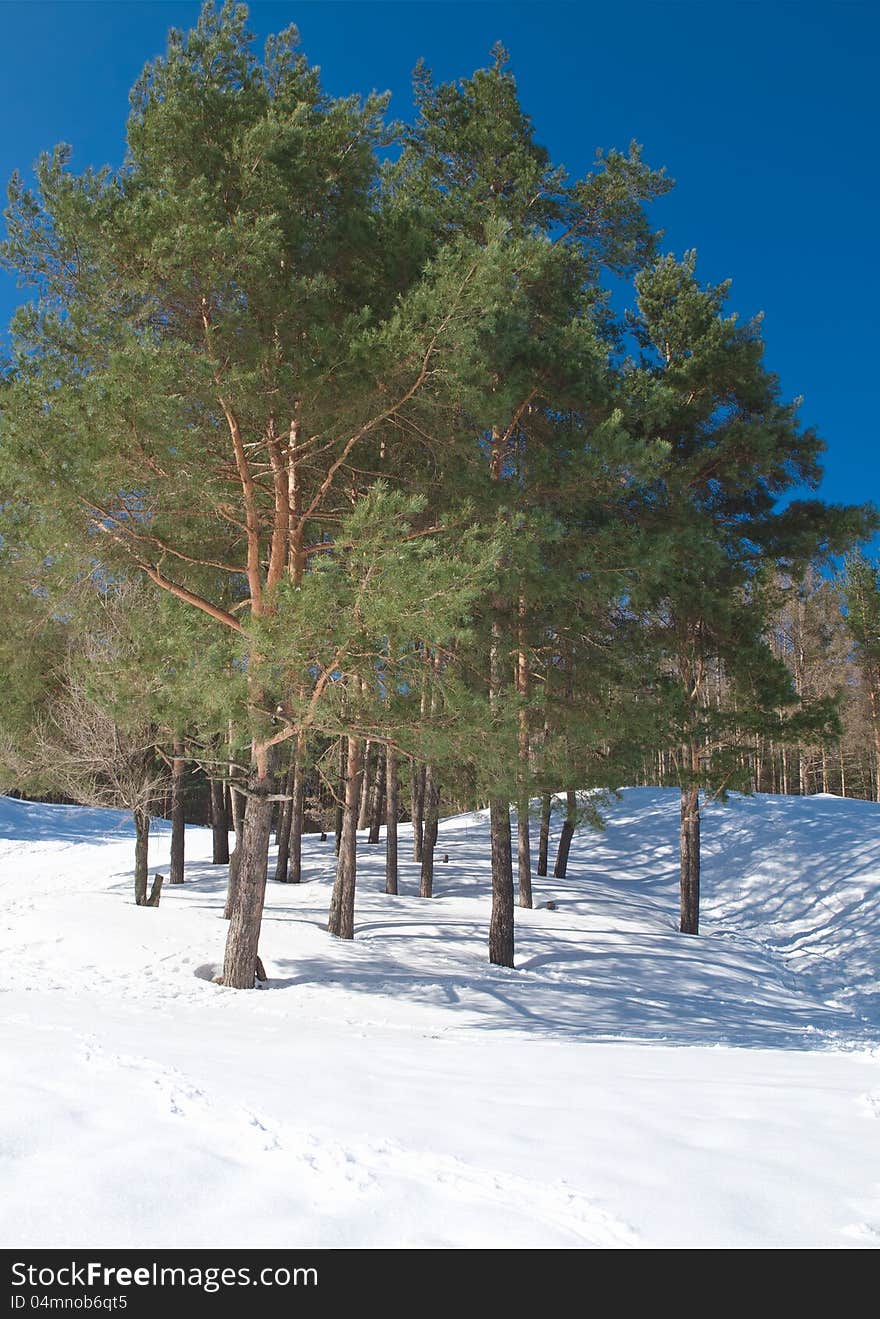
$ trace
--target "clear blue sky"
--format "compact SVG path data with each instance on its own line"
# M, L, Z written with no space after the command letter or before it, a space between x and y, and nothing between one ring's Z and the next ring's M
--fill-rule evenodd
M878 306L878 127L880 8L876 3L620 3L375 3L371 0L253 0L251 24L260 37L296 22L308 57L321 65L330 93L391 89L395 114L410 114L410 70L423 55L440 79L466 75L487 61L490 45L499 38L510 50L524 105L533 117L538 138L573 175L588 169L596 149L640 141L651 164L664 165L678 186L653 209L668 251L696 247L704 279L734 278L731 305L745 317L763 309L768 365L780 375L786 396L804 395L802 415L828 442L823 496L834 501L880 500L880 477L873 322ZM0 0L0 179L29 167L40 151L64 140L74 147L73 166L121 162L128 90L147 59L162 51L168 26L191 27L200 9L192 0ZM10 278L0 275L0 326L6 326L19 294Z

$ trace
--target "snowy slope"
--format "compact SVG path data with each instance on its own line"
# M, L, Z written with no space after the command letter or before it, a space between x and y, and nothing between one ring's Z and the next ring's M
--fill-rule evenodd
M676 933L678 812L675 793L633 788L611 809L607 831L576 838L567 880L537 880L536 902L556 901L556 910L517 911L517 970L490 968L485 960L489 871L487 821L477 814L442 821L433 901L417 898L417 867L404 861L400 898L384 895L384 851L361 840L356 940L344 945L324 932L333 867L332 842L304 840L305 884L270 887L261 952L272 982L266 993L236 994L210 981L222 956L225 868L210 865L210 832L189 829L187 885L164 891L158 911L132 905L133 830L119 814L0 800L0 1241L3 1246L855 1246L880 1244L880 1005L875 984L880 910L880 809L867 802L758 796L711 807L704 819L704 934L693 940ZM167 867L169 832L162 825L151 843L152 869Z

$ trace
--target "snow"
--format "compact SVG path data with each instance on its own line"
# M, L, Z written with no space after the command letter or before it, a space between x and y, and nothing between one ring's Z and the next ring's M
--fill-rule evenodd
M133 829L124 814L0 799L0 1236L4 1247L867 1247L880 1245L880 1009L876 980L880 903L880 810L875 804L831 798L734 797L704 813L704 933L693 939L677 933L677 798L672 791L630 788L610 810L607 830L575 838L567 880L536 880L536 910L517 912L517 970L491 968L486 960L489 864L487 819L478 813L441 822L433 901L417 898L417 867L403 860L400 898L384 895L384 849L360 840L356 939L343 944L324 931L333 868L332 842L306 836L302 886L270 885L261 951L271 981L265 992L240 993L212 983L223 949L225 868L210 865L210 831L189 828L186 885L164 889L158 910L133 907ZM159 824L151 841L151 869L168 873L169 829ZM401 856L409 857L409 830L401 828Z

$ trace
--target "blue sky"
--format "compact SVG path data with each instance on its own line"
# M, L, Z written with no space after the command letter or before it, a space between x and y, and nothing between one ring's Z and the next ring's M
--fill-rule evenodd
M499 38L509 49L523 102L551 155L575 175L588 169L596 149L640 141L651 164L664 165L678 186L653 208L666 250L698 249L700 275L710 281L732 276L731 306L745 316L763 310L768 365L779 374L786 397L803 395L802 419L817 428L828 444L822 494L834 501L880 500L873 316L878 303L877 236L880 232L877 71L880 7L874 3L483 3L257 0L250 5L252 26L260 37L296 22L307 56L323 68L325 87L333 93L390 89L396 115L410 114L410 72L422 55L441 79L466 75L487 61L490 45ZM62 140L74 146L73 165L120 163L130 87L147 59L162 51L168 26L191 27L200 9L192 0L0 0L0 178L28 168L39 152ZM20 295L11 279L0 273L0 325L5 326Z

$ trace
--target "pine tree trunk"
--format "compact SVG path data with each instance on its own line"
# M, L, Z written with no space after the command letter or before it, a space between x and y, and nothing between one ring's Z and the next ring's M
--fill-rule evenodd
M335 821L335 855L339 858L345 814L346 782L348 751L348 741L347 737L341 737L339 747L339 778L337 787Z
M244 813L246 798L230 783L229 788L230 807L235 840L232 855L230 861L230 881L234 878L237 869L243 833Z
M384 748L380 746L377 751L375 770L373 778L369 811L369 825L370 829L368 843L374 845L379 843L382 819L384 812L386 784L386 753Z
M547 876L550 825L551 813L551 793L544 793L541 799L541 813L539 843L539 852L537 868L537 875L543 877Z
M224 919L230 920L235 903L235 898L240 860L240 844L236 844L231 855L228 874L226 899L224 910Z
M232 988L253 989L255 984L259 939L266 884L273 809L270 797L273 787L273 777L268 762L252 772L245 806L235 883L231 890L231 906L223 972L223 984Z
M574 835L577 815L577 799L575 790L568 790L566 796L567 807L565 820L561 831L553 877L562 878L566 877L571 843Z
M230 859L229 848L229 823L226 805L225 784L211 779L210 784L211 819L212 829L212 858L213 864L228 864Z
M370 810L371 792L373 780L373 766L375 758L372 753L372 742L367 739L363 756L363 765L360 797L357 824L358 830L366 829L370 822Z
M184 749L182 743L177 741L174 746L174 752L172 763L171 847L169 881L172 886L184 883L185 847L185 819L184 776L185 770Z
M335 881L332 895L328 923L328 932L344 939L354 939L354 914L356 871L356 836L361 790L361 744L358 738L349 737L346 764L346 778L343 820Z
M287 798L281 805L282 809L277 835L277 846L278 850L274 875L275 882L284 883L289 881L290 848L292 824L292 802L289 798L293 788L294 769L292 765L284 778L284 792Z
M509 796L491 795L489 804L490 822L492 885L492 901L489 936L489 963L514 967L514 895ZM495 717L500 713L507 677L504 650L503 613L506 602L503 597L497 596L492 599L492 615L488 693L491 712ZM489 465L490 481L502 481L506 447L506 439L498 426L493 426Z
M417 766L413 764L412 800L413 848L413 860L419 863L422 859L422 855L424 832L425 769L423 765Z
M307 772L306 759L306 748L304 739L298 737L292 774L290 810L289 849L289 883L299 884L302 879L302 841L305 807L305 792Z
M399 796L396 754L389 748L387 752L386 771L386 894L398 895L398 826Z
M682 933L697 935L699 931L700 875L700 830L699 787L692 784L681 789L681 821L680 842L681 864L680 897L680 929Z
M531 875L529 799L520 799L517 812L518 856L518 906L531 909L533 905Z
M230 867L229 876L231 889L234 883L242 837L245 800L233 785L234 765L230 760L229 767L229 782L228 786L229 804L228 817L231 821L234 834L233 852L230 861ZM229 720L228 729L228 741L231 757L234 744L234 727L233 722ZM228 896L226 916L228 920L230 906L230 899Z
M439 787L434 766L429 764L426 768L424 794L424 829L420 881L420 898L431 898L433 894L434 853L438 836L439 804Z
M514 894L509 804L506 799L494 797L490 801L490 821L492 880L492 905L489 936L489 961L493 964L510 967L514 967Z
M490 820L492 886L492 900L489 937L489 963L514 967L514 891L509 798L493 795L489 803ZM493 715L499 713L504 691L503 631L501 619L503 600L496 597L493 601L493 616L489 663L489 702ZM497 430L493 428L493 466L499 461L498 438ZM500 469L493 479L500 479Z
M244 811L242 803L246 803L246 799L230 784L229 789L231 811L235 837L235 842L229 865L227 896L224 914L225 919L230 919L234 904L241 855L244 823Z
M566 877L571 843L575 832L574 824L567 819L562 824L553 876L560 879Z
M136 905L143 906L147 904L148 863L148 847L150 824L150 817L148 813L141 810L135 810L133 814L136 833L134 881L135 899Z
M518 712L518 763L519 791L517 807L518 865L518 901L521 908L532 908L532 890L529 811L530 801L529 791L530 777L530 740L526 702L528 697L528 658L525 646L525 601L520 597L517 634L516 689L521 703Z
M235 832L235 847L241 842L241 837L244 833L244 810L247 805L247 797L230 784L230 804L232 811L232 826Z

